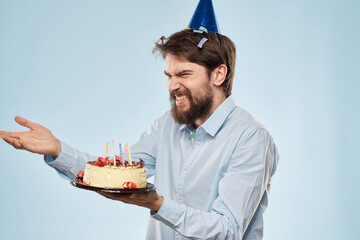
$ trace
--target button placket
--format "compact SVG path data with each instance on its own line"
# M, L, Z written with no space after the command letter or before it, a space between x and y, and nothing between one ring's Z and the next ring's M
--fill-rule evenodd
M177 194L177 201L181 203L183 203L184 199L184 192L186 180L186 176L193 161L194 161L198 154L200 150L202 142L204 138L204 131L201 127L196 130L195 138L189 138L189 140L193 142L194 146L194 147L190 156L182 169L180 176L178 189Z

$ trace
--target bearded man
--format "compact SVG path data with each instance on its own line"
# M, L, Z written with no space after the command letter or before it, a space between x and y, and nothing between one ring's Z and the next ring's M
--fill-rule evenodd
M278 151L272 138L263 125L250 114L235 104L234 99L231 95L236 53L235 46L229 38L219 33L184 30L171 35L164 44L157 44L154 51L159 53L165 58L166 64L165 74L168 78L168 88L170 95L171 111L167 112L152 124L150 130L144 133L138 142L132 145L132 157L144 160L148 177L155 176L154 181L156 191L132 194L120 194L98 193L108 198L149 208L150 214L147 235L147 239L263 239L263 213L267 206L271 180L278 164ZM73 180L79 171L84 169L87 161L95 161L96 157L79 151L58 140L45 127L16 116L15 121L24 126L30 128L30 132L16 133L0 131L0 137L16 148L24 149L45 155L45 162Z

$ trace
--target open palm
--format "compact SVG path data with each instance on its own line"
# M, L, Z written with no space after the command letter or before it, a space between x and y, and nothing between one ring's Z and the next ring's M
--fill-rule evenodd
M14 132L0 131L0 137L5 141L17 149L23 149L31 152L40 154L49 155L56 158L60 153L61 149L61 145L59 140L52 134L50 130L39 124L30 121L22 117L16 116L15 121L19 124L30 129L29 131L21 132Z

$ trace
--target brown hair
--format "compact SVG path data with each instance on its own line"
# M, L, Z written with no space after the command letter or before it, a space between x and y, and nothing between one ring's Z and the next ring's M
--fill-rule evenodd
M165 58L167 54L171 54L183 57L189 61L203 66L207 69L209 76L214 69L222 64L225 64L227 68L227 74L224 81L221 86L223 87L224 92L227 98L231 94L235 68L236 50L234 43L227 37L218 33L196 33L191 30L183 30L173 34L166 40L164 44L156 44L153 53L160 52L163 58ZM208 39L201 48L197 47L199 43L204 37Z

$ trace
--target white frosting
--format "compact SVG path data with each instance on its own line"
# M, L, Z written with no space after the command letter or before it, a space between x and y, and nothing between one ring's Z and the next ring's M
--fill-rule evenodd
M99 167L100 166L95 166L91 163L87 163L84 173L83 181L91 186L105 188L124 188L123 185L126 182L132 182L136 184L137 188L146 188L147 184L145 167L133 166L126 167L124 166L118 166L110 165Z

